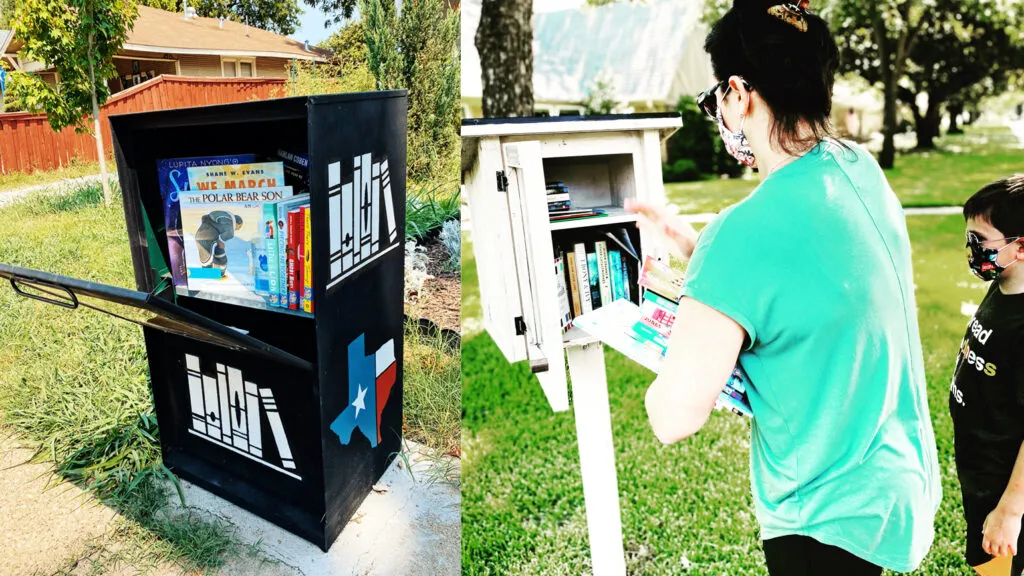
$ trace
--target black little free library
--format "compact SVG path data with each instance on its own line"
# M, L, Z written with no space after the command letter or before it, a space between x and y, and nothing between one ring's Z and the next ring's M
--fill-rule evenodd
M80 307L99 309L142 324L165 464L176 474L279 525L327 550L401 448L403 379L403 311L407 92L392 91L294 98L114 116L110 118L137 290L128 290L1 264L0 273L21 294L73 309ZM169 242L157 167L160 159L230 155L270 158L283 149L308 160L308 212L313 312L211 299L175 286L169 267Z

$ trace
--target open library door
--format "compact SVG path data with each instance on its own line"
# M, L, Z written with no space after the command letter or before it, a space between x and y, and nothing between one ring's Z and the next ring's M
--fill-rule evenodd
M175 304L155 294L95 283L30 269L0 264L0 277L9 281L13 289L21 296L70 309L89 308L143 326L228 348L253 354L281 362L306 371L312 371L314 367L311 363L296 356Z
M526 340L527 356L553 411L568 410L568 395L556 279L554 271L554 252L549 225L544 173L540 144L536 141L506 144L502 147L508 182L507 195L518 279L521 297L524 323L523 335Z

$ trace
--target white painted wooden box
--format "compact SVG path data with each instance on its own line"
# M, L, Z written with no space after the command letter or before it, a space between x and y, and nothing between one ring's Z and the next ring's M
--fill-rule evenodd
M668 255L635 227L636 216L622 210L626 197L665 202L662 175L662 143L681 126L680 115L672 113L581 117L465 119L462 125L462 170L464 187L470 210L472 244L478 272L484 326L509 362L528 360L555 412L569 409L564 348L593 341L576 328L562 334L557 293L557 277L554 266L556 247L625 227L639 253L664 258ZM550 180L564 182L569 189L574 208L603 208L607 215L599 218L558 222L549 221L545 187ZM639 291L635 283L639 270L632 269L631 297L637 302Z

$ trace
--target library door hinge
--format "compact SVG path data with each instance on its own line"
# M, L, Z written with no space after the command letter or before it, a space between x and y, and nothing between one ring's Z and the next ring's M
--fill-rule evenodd
M518 316L514 318L515 325L516 335L524 335L526 332L526 325L524 321L522 316Z
M497 188L499 192L508 192L508 180L506 175L504 171L497 171L496 174L497 184Z

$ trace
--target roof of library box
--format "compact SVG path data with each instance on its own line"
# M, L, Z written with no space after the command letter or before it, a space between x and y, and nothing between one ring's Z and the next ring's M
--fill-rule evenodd
M713 82L709 59L702 49L707 27L700 22L703 3L690 0L648 0L644 2L615 2L600 6L584 6L578 9L536 13L533 18L534 40L533 44L534 62L533 84L535 100L539 102L581 102L590 90L593 83L603 75L612 79L618 100L629 102L662 102L674 106L680 96L697 94ZM480 17L479 0L463 2L463 29L462 40L464 97L480 97L482 93L479 57L473 42Z

